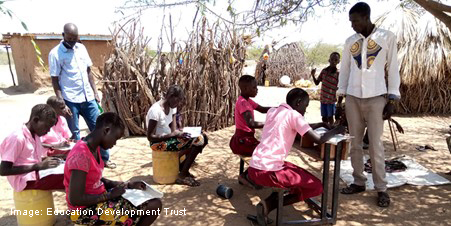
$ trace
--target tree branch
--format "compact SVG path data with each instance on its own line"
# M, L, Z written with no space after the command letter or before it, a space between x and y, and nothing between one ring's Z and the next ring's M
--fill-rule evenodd
M445 24L450 31L451 31L451 16L450 16L443 12L444 11L443 9L449 10L451 7L437 2L436 1L426 0L412 0L415 2L438 19Z

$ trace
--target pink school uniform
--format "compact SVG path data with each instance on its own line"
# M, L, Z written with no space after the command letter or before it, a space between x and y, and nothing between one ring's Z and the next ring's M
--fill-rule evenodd
M105 186L101 180L104 167L104 163L100 156L100 148L98 148L96 153L99 157L100 162L98 162L94 156L90 151L85 141L79 140L69 154L66 160L64 171L64 184L66 191L66 199L69 209L72 210L82 209L86 206L75 206L70 203L69 198L70 193L69 188L71 173L72 170L79 170L83 171L87 173L86 178L85 193L88 194L97 195L102 194L106 192Z
M55 144L63 142L70 138L72 134L68 126L67 121L63 116L58 116L56 125L53 126L47 134L41 137L41 141L42 143L51 144Z
M237 101L235 107L234 115L236 128L235 133L231 139L229 144L232 151L235 154L246 156L251 156L255 148L260 142L254 137L255 131L254 129L249 127L246 122L242 114L248 110L251 114L252 118L254 118L254 111L259 105L249 98L247 100L240 95Z
M56 125L51 128L49 132L45 135L41 137L41 142L45 144L58 144L63 142L70 138L72 134L68 126L67 121L64 116L58 116ZM48 156L51 156L61 154L67 154L68 152L69 151L53 150L54 149L45 148L45 150Z
M294 142L297 133L303 135L308 132L311 128L300 113L294 110L287 104L282 104L277 108L272 108L268 111L265 124L262 133L261 143L256 148L253 154L250 162L250 166L248 170L250 179L259 185L270 187L290 188L290 193L299 195L299 200L304 200L308 198L316 196L322 193L322 188L321 181L307 171L285 160L289 153Z
M6 137L0 146L1 161L5 161L12 162L14 166L33 165L42 161L42 158L46 156L45 150L42 146L40 138L36 134L33 138L25 123L19 130L15 131ZM26 189L31 189L50 190L62 188L62 178L57 175L45 177L46 178L40 180L38 177L37 172L31 172L23 174L7 176L8 181L16 192L19 192Z

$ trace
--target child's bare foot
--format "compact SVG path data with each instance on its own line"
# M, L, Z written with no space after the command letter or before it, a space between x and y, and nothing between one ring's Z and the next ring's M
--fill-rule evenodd
M200 183L193 178L188 176L184 177L181 177L177 178L175 183L177 184L186 185L191 187L195 187L200 186Z

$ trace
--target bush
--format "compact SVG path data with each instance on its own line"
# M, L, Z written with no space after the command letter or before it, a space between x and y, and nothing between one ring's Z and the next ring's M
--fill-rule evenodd
M262 53L264 49L265 48L252 46L248 48L247 47L246 54L246 60L258 60Z
M320 41L314 44L309 44L302 42L301 41L300 45L306 55L307 67L311 67L321 65L328 64L328 60L331 53L333 52L337 52L341 54L342 50L342 46L338 45L328 44Z

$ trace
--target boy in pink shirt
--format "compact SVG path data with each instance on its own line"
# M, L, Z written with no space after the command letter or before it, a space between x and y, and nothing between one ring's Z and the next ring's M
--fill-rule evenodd
M33 107L29 121L23 125L20 129L8 135L0 145L1 162L0 167L0 176L7 176L8 181L16 192L29 189L50 190L63 189L63 175L51 175L43 178L39 178L37 171L59 166L59 159L48 157L43 160L41 159L46 156L39 137L45 135L56 122L56 113L48 104L39 104Z
M41 142L47 146L45 147L51 147L48 149L46 149L48 156L53 156L62 154L66 156L68 151L60 151L57 149L69 146L69 139L72 135L72 134L69 128L63 112L65 108L65 104L64 100L55 96L48 97L47 104L49 105L54 109L57 115L57 122L55 126L53 126L47 134L41 137Z
M241 94L236 102L234 114L236 127L235 133L230 140L230 147L233 153L238 155L251 157L256 146L260 143L255 137L255 128L263 128L263 123L257 122L254 121L254 109L262 113L266 113L269 109L269 107L262 107L249 98L256 96L258 92L256 79L249 75L242 75L239 80L239 86ZM247 169L243 174L239 176L239 181L245 184L249 185L249 181L247 179Z
M336 134L344 132L344 127L340 126L327 132L321 136L316 133L313 129L320 127L329 127L324 123L313 124L309 125L305 120L303 116L309 103L309 98L308 93L299 88L295 88L288 93L286 98L287 104L282 104L276 108L272 108L268 111L265 124L262 134L261 142L256 148L253 154L248 171L249 179L258 185L270 187L277 187L290 189L290 193L284 197L284 205L290 205L321 194L322 190L321 181L307 171L291 163L285 161L294 142L297 133L308 138L318 144L324 143ZM266 225L266 218L269 213L277 207L277 193L274 192L267 198L257 205L257 219L260 225Z

